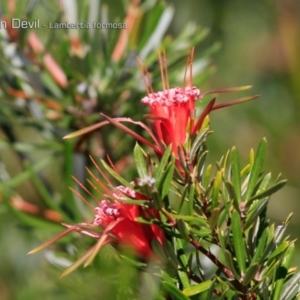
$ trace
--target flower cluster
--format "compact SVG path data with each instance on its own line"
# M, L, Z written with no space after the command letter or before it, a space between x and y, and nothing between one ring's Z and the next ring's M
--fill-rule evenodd
M118 238L117 242L124 245L133 247L139 257L148 258L152 255L151 242L154 239L158 240L162 245L164 240L164 232L158 225L152 224L143 224L135 220L139 217L152 218L159 218L158 212L153 209L147 209L139 205L131 204L127 204L121 201L126 199L124 195L136 200L149 200L147 197L129 188L122 186L118 186L113 194L115 200L111 201L107 200L102 200L95 209L96 215L93 224L101 226L104 229L113 222L117 223L110 232Z
M195 138L196 133L208 132L208 128L204 121L211 111L224 107L254 99L258 96L242 98L224 104L214 105L215 99L211 100L203 109L200 115L196 116L196 101L202 99L206 94L239 91L250 87L232 88L201 93L199 89L192 84L192 64L194 54L192 50L187 62L183 87L170 88L167 72L166 58L159 57L161 67L162 85L162 91L154 92L150 83L148 70L140 64L147 94L140 102L149 107L151 113L145 116L152 123L150 127L141 122L135 121L129 118L113 118L103 115L106 120L69 135L65 138L73 137L84 134L108 124L114 125L140 142L154 150L162 164L156 168L156 177L152 177L153 173L151 157L142 150L137 155L135 151L135 159L140 178L136 178L134 182L125 186L119 186L111 189L112 185L92 158L94 165L106 182L105 184L88 170L90 174L100 187L102 195L106 195L102 201L96 199L98 203L96 207L91 206L95 213L94 220L90 223L82 223L74 225L63 224L67 227L65 231L31 252L36 252L51 244L70 232L75 231L99 240L88 252L63 273L67 274L86 260L85 265L89 264L100 249L108 243L132 248L136 256L146 261L156 256L152 247L154 240L164 249L167 240L182 234L185 240L190 240L190 236L183 222L177 222L176 216L168 198L169 190L173 176L174 169L176 168L180 184L184 184L191 196L182 197L182 207L188 199L190 212L194 207L193 197L200 185L195 176L195 169L199 168L198 159L203 153L198 156L194 153L202 152L205 139ZM204 220L208 220L212 214L205 211L209 207L218 208L218 190L211 205L208 195L199 205L199 200L203 195L196 197L196 204L201 213ZM217 264L227 276L232 277L231 272L227 272L225 267L196 241L190 243ZM146 139L123 124L129 122L142 127L151 136L152 142ZM182 217L191 222L190 229L194 229L194 219L198 222L197 218L184 216ZM115 166L111 168L103 162L106 169L111 171L111 175L116 173ZM75 179L86 192L95 199L94 195ZM161 159L166 152L166 146L170 146L167 158ZM115 178L121 182L119 173ZM86 201L81 195L74 191L80 198ZM203 232L210 232L210 226ZM181 187L177 187L177 191L181 192ZM174 236L169 236L173 229ZM93 189L100 190L92 184ZM185 80L188 72L189 78ZM197 235L200 231L196 228ZM169 224L164 224L164 220Z

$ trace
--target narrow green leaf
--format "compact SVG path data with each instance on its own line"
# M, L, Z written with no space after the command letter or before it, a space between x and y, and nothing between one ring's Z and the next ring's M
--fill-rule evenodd
M230 281L225 281L220 277L216 276L217 280L222 288L223 293L222 294L219 298L223 300L224 299L228 299L227 297L228 295L229 299L234 299L234 297L235 289L231 283ZM231 293L231 294L228 293L232 292Z
M204 228L198 229L191 227L190 230L190 232L198 236L199 237L207 237L212 235L212 230L208 228Z
M258 190L257 190L256 194L260 194L264 192L267 188L271 180L271 173L267 173L263 178L259 184ZM246 206L246 208L249 208L254 201L255 199L252 200L253 197L247 201Z
M234 278L240 279L240 275L239 275L235 266L235 264L233 260L232 254L226 249L227 250L223 251L226 263L226 265L233 274L236 277Z
M161 197L160 193L156 190L154 190L153 192L152 190L151 197L153 200L154 206L158 209L162 208L163 206L163 199Z
M281 300L285 300L290 299L290 295L294 293L295 289L298 289L300 284L300 272L298 272L298 273L294 275L292 279L288 283L285 287L281 294L279 299Z
M274 224L272 224L265 228L263 235L264 235L266 231L267 242L266 240L266 246L263 253L261 260L262 261L268 258L269 256L275 248L277 244L276 243L274 239L275 234L274 229ZM270 262L269 263L270 265Z
M217 224L220 214L221 211L219 207L215 207L217 208L213 209L211 215L209 219L209 224L211 229L215 229L214 228Z
M164 245L165 255L166 255L168 259L172 264L175 269L178 269L179 264L180 264L178 260L174 251L175 251L173 246L172 245L170 241L166 240L164 243Z
M290 243L288 241L284 241L269 255L268 256L268 261L272 260L273 259L277 256L281 254L283 252L289 247Z
M235 194L238 202L239 204L241 201L241 171L239 155L238 151L236 147L233 147L230 153L231 159L232 178L232 182L234 187Z
M217 207L219 203L219 197L220 187L222 180L222 171L218 171L216 175L214 180L212 193L211 204L211 208L213 209Z
M270 255L271 253L275 248L277 246L274 239L275 233L275 226L276 225L272 224L267 227L268 235L267 246L268 244L265 255L266 257Z
M195 183L192 183L189 187L189 192L188 213L186 214L191 215L192 215L192 214L194 210L194 204L195 188Z
M176 208L178 209L176 209L179 215L182 214L186 214L187 208L186 210L187 203L186 198L187 200L187 195L189 191L189 184L186 184L183 189L180 196L180 199L178 199L178 206Z
M118 174L103 160L101 160L101 162L104 168L118 181L123 185L126 187L132 187L129 182L128 182Z
M225 155L219 163L221 166L222 160L224 160L223 163L223 170L226 170L228 165L230 153L230 151L228 150ZM219 170L221 170L221 167L219 167ZM223 174L222 174L223 176L225 175Z
M206 296L206 300L210 300L214 298L213 294L214 296L215 285L215 281L217 280L213 279L212 282L212 284L208 291Z
M260 227L260 219L258 218L250 229L246 231L246 235L248 247L248 250L251 258L253 256L257 247L258 241L260 239L263 232L261 232L259 231Z
M264 198L269 196L273 194L279 190L286 184L287 180L282 180L274 185L270 188L259 194L257 194L252 197L248 200L247 204L248 206L248 202L251 203L255 200L258 199Z
M194 174L198 174L198 177L200 182L203 181L203 174L205 170L205 165L206 159L208 152L208 151L204 150L203 151L196 161L196 165L195 169Z
M251 264L249 268L246 270L245 275L242 282L243 285L246 286L251 282L259 270L260 266L258 263L253 263L255 264Z
M294 214L292 213L286 218L285 222L282 223L284 224L277 226L277 227L275 231L274 238L274 242L277 244L279 244L282 240L288 224L289 224L291 217Z
M130 198L127 196L123 194L124 198L123 200L122 198L122 203L130 204L134 204L138 206L143 206L148 208L149 206L149 200L139 199L134 199ZM146 221L146 220L142 218L139 220L144 220L145 223ZM137 219L139 219L138 217Z
M181 267L178 271L178 275L182 284L183 288L187 288L190 287L190 281L187 275L186 270L181 270Z
M251 264L260 263L265 259L264 254L266 249L268 238L268 232L267 227L263 232L261 237L258 241L258 244L256 249L255 250L254 255L252 259Z
M62 278L68 275L78 268L81 265L91 256L93 252L96 247L96 245L94 245L89 249L76 261L61 274L60 278Z
M157 224L157 219L149 219L142 216L143 217L138 217L134 218L134 221L144 224ZM135 201L130 204L133 204L135 202L140 201L138 200L133 200Z
M270 198L267 198L263 200L258 200L252 204L252 205L248 213L247 212L246 221L244 227L245 230L249 228L254 223L256 219L262 212L266 207L268 203L269 199Z
M201 255L200 251L195 251L194 253L190 255L189 262L189 266L191 270L194 266L195 267L199 270L199 279L203 281L204 281L204 275L205 277L204 270L201 259Z
M225 183L227 191L228 191L228 194L230 198L230 200L232 200L233 205L237 212L238 211L240 214L240 208L239 203L240 203L236 194L235 189L235 188L231 182L227 181Z
M190 280L187 274L187 269L190 268L187 256L186 256L183 245L183 241L180 239L175 239L176 247L176 251L180 262L181 268L179 268L178 273L180 280L183 286L183 288L188 288L190 285Z
M266 174L261 181L259 185L259 187L257 191L257 194L260 194L265 191L269 184L271 180L272 176L271 172L270 172Z
M211 287L212 283L211 279L206 281L201 283L187 288L183 290L183 293L187 296L193 296L201 293L207 290Z
M181 262L184 267L186 267L188 264L188 259L185 254L183 243L181 239L176 239L176 244L177 252L179 255L180 262Z
M177 300L189 300L189 298L185 295L174 285L168 282L164 281L162 281L162 288L165 292L169 293L172 297L173 298Z
M173 178L173 175L175 167L175 160L174 156L171 156L171 160L170 164L167 169L164 175L165 175L163 181L162 180L162 185L161 198L163 198L167 195L168 195L170 188L171 183Z
M136 168L140 178L144 178L148 176L146 165L146 161L144 153L141 147L140 147L138 143L135 144L133 155L134 153L134 157Z
M241 179L243 177L250 172L251 166L249 163L248 165L246 165L241 171L241 175L240 173Z
M208 165L204 173L203 179L203 183L202 184L203 186L207 191L208 185L209 187L210 177L212 167L211 163L210 165Z
M227 235L227 232L225 232L219 227L221 226L217 227L217 231L218 237L222 251L223 252L225 252L226 248L227 244L226 246L225 237L223 236Z
M156 239L153 239L151 242L151 247L153 251L157 256L163 263L167 263L168 261L168 259L162 246Z
M188 216L182 215L170 214L173 218L179 220L183 220L187 222L189 224L196 224L200 226L208 227L208 221L203 218L204 217L198 216Z
M222 226L226 221L228 219L229 215L230 208L225 206L225 209L222 209L219 216L217 224L218 227L222 227Z
M245 273L246 263L246 251L243 236L243 230L241 221L240 216L238 212L234 210L232 213L231 224L232 235L234 248L238 265L241 273L241 275Z
M260 277L260 281L262 281L266 279L268 277L270 277L271 278L275 276L276 270L278 266L280 263L280 261L276 261L274 260L271 264L266 266L262 271Z
M281 264L277 271L276 278L276 283L274 293L272 299L277 300L281 298L280 295L282 291L283 285L286 280L288 270L292 262L294 256L295 250L295 244L293 243L289 245L289 246L285 253ZM280 246L275 250L276 251Z
M183 220L178 220L177 223L177 228L182 238L183 239L184 239L188 241L190 240L189 231Z
M257 149L252 167L251 166L251 171L248 185L245 197L246 201L248 201L251 197L258 178L260 174L265 157L267 145L267 143L265 137L260 143Z
M168 146L164 151L164 153L161 159L160 160L158 167L155 169L154 174L156 179L155 186L158 187L161 185L161 181L162 181L165 170L165 168L166 168L171 154L171 150L172 150L171 146Z
M208 129L207 129L197 134L197 135L192 145L190 152L190 158L193 162L194 159L196 159L196 155L200 152L199 151L203 145L203 144L205 141L208 134Z
M262 289L262 300L267 299L269 299L269 280L265 280L264 282L263 280Z
M254 162L255 156L253 148L251 148L249 155L250 170L251 169L252 169Z

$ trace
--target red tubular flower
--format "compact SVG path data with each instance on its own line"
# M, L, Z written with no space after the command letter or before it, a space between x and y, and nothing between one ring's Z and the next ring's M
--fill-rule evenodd
M177 156L177 152L178 146L182 145L186 142L188 135L191 135L194 129L194 121L192 117L195 110L195 101L200 99L202 96L199 89L192 85L192 63L194 54L192 50L187 62L186 73L189 69L189 80L186 85L186 74L185 74L184 87L180 88L181 87L169 88L168 77L165 53L163 58L159 56L161 71L163 90L158 92L153 92L151 87L147 90L147 81L150 81L148 72L146 69L144 80L148 95L141 100L142 103L149 106L151 113L150 118L154 120L155 132L158 139L166 145L172 144L173 153ZM144 74L143 66L139 65L143 74Z
M200 99L200 90L194 86L188 86L184 88L177 87L169 89L165 89L156 93L151 93L142 99L142 103L149 106L152 114L155 118L155 126L158 139L162 141L167 145L172 144L173 151L176 155L178 146L185 143L187 136L187 129L189 124L191 124L191 116L195 108L195 101Z
M165 239L163 230L158 226L154 224L143 224L136 221L136 218L143 216L147 218L159 217L157 211L153 209L146 209L138 205L132 204L127 204L121 201L124 199L123 194L134 199L147 200L147 197L130 189L123 186L119 186L113 196L115 200L111 201L105 200L100 201L99 206L95 208L96 213L94 221L94 224L100 226L104 229L113 222L118 221L114 227L109 231L118 238L120 244L133 247L137 255L143 258L148 258L152 255L151 242L154 239L158 240L162 245Z

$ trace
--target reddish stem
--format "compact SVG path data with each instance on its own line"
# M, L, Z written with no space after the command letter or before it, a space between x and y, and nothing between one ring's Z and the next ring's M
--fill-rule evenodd
M234 276L232 272L223 264L222 264L214 254L207 250L201 245L198 242L191 238L190 241L191 244L213 262L224 274L232 283L235 287L235 288L241 292L241 294L238 299L243 300L247 300L246 289Z

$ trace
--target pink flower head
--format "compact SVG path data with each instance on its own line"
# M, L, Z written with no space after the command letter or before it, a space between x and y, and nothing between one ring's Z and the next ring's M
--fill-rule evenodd
M140 101L144 104L149 106L151 113L151 117L154 121L155 129L155 133L158 139L167 145L172 144L172 149L174 154L177 155L177 149L179 145L183 145L186 141L188 136L194 129L194 122L192 117L195 109L195 101L200 99L202 96L199 89L192 85L192 72L193 50L188 60L186 71L189 69L190 73L189 83L186 85L184 81L184 87L180 88L181 87L169 88L166 60L165 54L164 56L164 64L161 55L159 58L161 67L161 71L163 90L158 92L153 92L150 86L150 92L147 88L147 95ZM147 71L146 72L145 84L147 87L146 78L149 79L149 75Z
M141 100L143 104L148 105L153 116L155 116L155 126L158 139L163 141L167 145L172 144L173 152L177 154L177 147L180 145L185 143L187 136L187 129L191 119L190 120L191 115L195 108L195 101L200 99L200 90L194 86L188 86L184 88L177 87L149 94Z
M142 216L146 218L159 217L157 211L153 209L146 209L141 206L133 204L127 204L121 201L125 199L124 195L133 199L148 200L147 197L141 194L123 186L119 186L113 194L115 201L104 200L100 201L98 207L95 208L96 216L95 214L94 224L100 226L104 229L113 222L118 221L111 231L112 234L116 236L121 244L132 246L140 257L145 258L150 257L152 253L151 242L154 239L158 240L162 245L164 240L164 232L159 226L152 224L142 224L135 219Z

